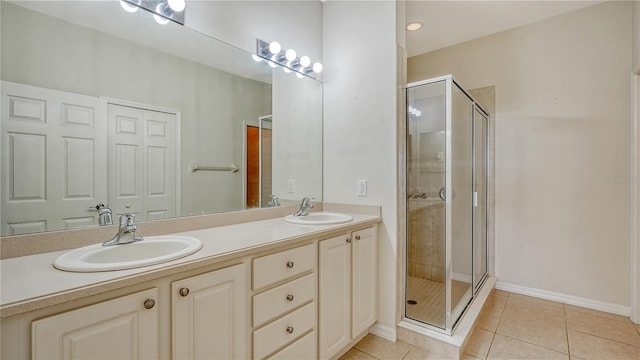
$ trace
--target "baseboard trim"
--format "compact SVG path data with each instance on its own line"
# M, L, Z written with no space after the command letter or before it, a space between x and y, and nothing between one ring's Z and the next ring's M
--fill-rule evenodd
M625 306L569 295L518 285L498 281L496 284L496 289L510 292L563 303L567 304L591 309L624 316L630 316L630 308Z
M369 332L374 335L378 336L387 340L395 342L397 340L396 329L394 328L379 324L380 323L376 323L370 327Z

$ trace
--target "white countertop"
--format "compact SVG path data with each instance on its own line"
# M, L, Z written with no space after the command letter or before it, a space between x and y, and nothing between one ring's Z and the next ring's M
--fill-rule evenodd
M0 294L0 309L3 317L9 316L71 300L79 297L91 295L172 274L184 270L203 266L234 254L239 256L276 246L284 245L288 242L327 232L380 222L380 216L350 214L353 218L352 222L333 225L297 225L288 223L278 218L177 233L172 235L192 236L199 239L203 245L201 250L192 255L161 264L126 270L86 273L67 272L53 268L53 261L67 250L0 260L1 289ZM96 239L97 244L105 239Z

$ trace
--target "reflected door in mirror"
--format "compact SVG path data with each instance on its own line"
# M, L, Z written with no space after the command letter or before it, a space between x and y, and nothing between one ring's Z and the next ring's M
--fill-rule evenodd
M107 201L106 180L107 143L105 114L99 111L99 98L2 81L2 185L2 235L13 235L61 229L67 229L97 224L95 206Z

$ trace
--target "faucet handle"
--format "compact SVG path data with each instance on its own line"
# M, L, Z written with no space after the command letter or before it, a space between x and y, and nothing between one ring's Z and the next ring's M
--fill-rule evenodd
M126 226L134 226L135 222L135 214L127 213L120 215L119 221L121 227Z

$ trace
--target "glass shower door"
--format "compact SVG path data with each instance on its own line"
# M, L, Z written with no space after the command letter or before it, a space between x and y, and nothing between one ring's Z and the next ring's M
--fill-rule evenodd
M439 191L445 187L445 147L446 81L442 81L417 86L407 90L408 111L407 116L407 203L407 259L405 297L405 314L408 318L440 328L445 329L446 306L445 241L445 206L444 199L440 198Z
M447 280L447 290L451 305L447 312L450 318L447 324L452 327L471 300L473 293L472 289L473 279L473 246L472 242L473 232L473 189L472 185L473 167L473 101L454 81L450 81L451 91L450 118L447 119L447 126L450 131L450 140L447 145L447 167L452 172L447 177L446 195L447 211L447 236L451 238L447 242L450 246L447 267L451 272Z
M478 290L487 272L488 261L487 246L488 228L487 224L488 174L488 119L484 112L478 107L474 106L474 182L474 196L473 200L474 204L473 216L474 228L474 259L473 263L474 269L474 293Z

